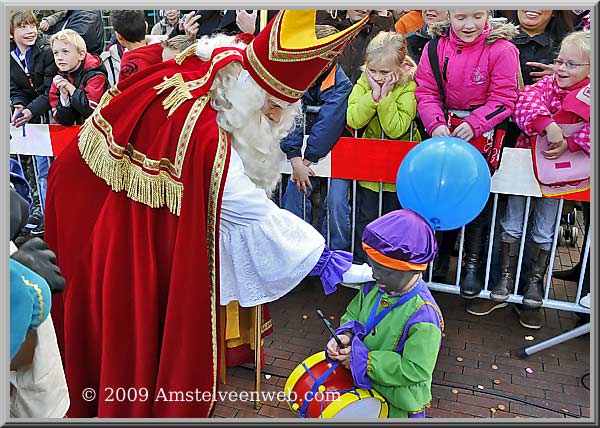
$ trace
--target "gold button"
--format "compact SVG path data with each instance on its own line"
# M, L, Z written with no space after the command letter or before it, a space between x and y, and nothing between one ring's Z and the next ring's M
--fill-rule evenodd
M381 306L384 307L384 308L389 306L391 304L386 300L382 300L381 302Z

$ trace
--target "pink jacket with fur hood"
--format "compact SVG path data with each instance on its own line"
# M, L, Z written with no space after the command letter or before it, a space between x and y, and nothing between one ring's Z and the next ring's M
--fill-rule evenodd
M429 31L434 37L439 35L438 52L439 67L446 96L446 105L448 109L461 110L472 110L471 114L465 119L473 129L475 138L491 130L498 124L513 113L518 93L519 53L516 47L510 40L516 33L516 27L511 24L501 24L490 28L489 22L480 36L472 42L466 43L460 40L447 23L432 26ZM426 129L430 134L438 127L446 123L443 112L441 96L427 54L428 44L424 49L415 77L418 86L415 92L418 104L418 111Z

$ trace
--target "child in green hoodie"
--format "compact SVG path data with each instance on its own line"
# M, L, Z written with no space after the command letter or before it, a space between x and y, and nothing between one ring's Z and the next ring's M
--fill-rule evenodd
M413 77L416 70L416 64L407 54L407 44L404 36L394 32L380 32L369 44L365 53L365 70L353 88L349 98L347 114L347 122L350 127L362 131L362 137L380 139L396 139L408 141L420 141L418 130L412 126L415 118L417 105L414 93L416 86ZM380 184L376 182L360 181L357 189L356 240L360 242L365 226L379 216L379 204L378 195ZM382 206L382 215L400 208L395 185L385 183L383 187ZM366 263L366 256L361 248L356 248L356 259Z

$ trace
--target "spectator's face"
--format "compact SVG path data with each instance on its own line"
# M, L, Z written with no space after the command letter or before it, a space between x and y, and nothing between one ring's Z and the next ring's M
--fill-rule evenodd
M275 100L271 96L267 96L265 103L261 109L261 112L272 122L276 124L280 121L283 113L283 109L281 105Z
M422 18L424 22L428 25L432 23L444 21L448 20L448 12L445 10L422 10Z
M65 72L71 71L78 67L80 63L85 57L85 52L78 52L76 47L61 40L55 40L52 47L55 62L59 70Z
M567 45L563 45L556 60L561 62L561 64L556 64L554 71L555 79L559 87L564 88L568 88L573 85L576 84L589 77L590 73L590 59L589 55L586 56L581 50L573 46ZM587 65L579 65L569 68L567 64L585 64Z
M22 24L15 28L13 36L15 42L19 45L30 46L34 46L38 33L36 25L32 24Z
M396 62L393 58L382 58L377 60L371 61L367 64L367 70L373 78L377 84L382 85L386 80L390 78L391 73L399 73L401 71Z
M523 30L529 34L539 34L544 32L549 22L552 17L553 11L551 10L518 10L517 14L520 25Z
M466 43L474 41L478 36L482 34L483 30L488 19L488 10L456 10L449 12L451 25L454 32L462 41Z
M347 16L351 22L357 22L364 18L366 16L370 14L371 10L347 10Z
M165 10L165 15L167 19L168 20L172 22L178 19L179 17L180 11L178 10Z

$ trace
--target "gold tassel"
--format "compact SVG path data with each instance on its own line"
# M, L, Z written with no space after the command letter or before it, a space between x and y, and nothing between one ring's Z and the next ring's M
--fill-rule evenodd
M116 158L110 154L106 138L94 125L92 120L88 120L80 129L78 146L82 157L95 174L106 182L116 192L125 190L128 198L144 204L154 208L159 208L166 205L172 214L179 216L183 194L183 184L176 181L164 171L159 171L158 175L147 173L139 166L132 163L128 155L124 154L122 158Z
M172 92L165 98L162 103L165 110L170 109L166 117L170 117L184 102L193 98L184 81L181 74L178 73L169 78L164 77L162 83L153 87L158 91L157 94L161 94L166 89L173 88Z
M194 44L190 46L183 51L179 53L175 56L175 62L179 65L181 65L184 60L188 57L195 55L196 49L196 43L194 43Z

